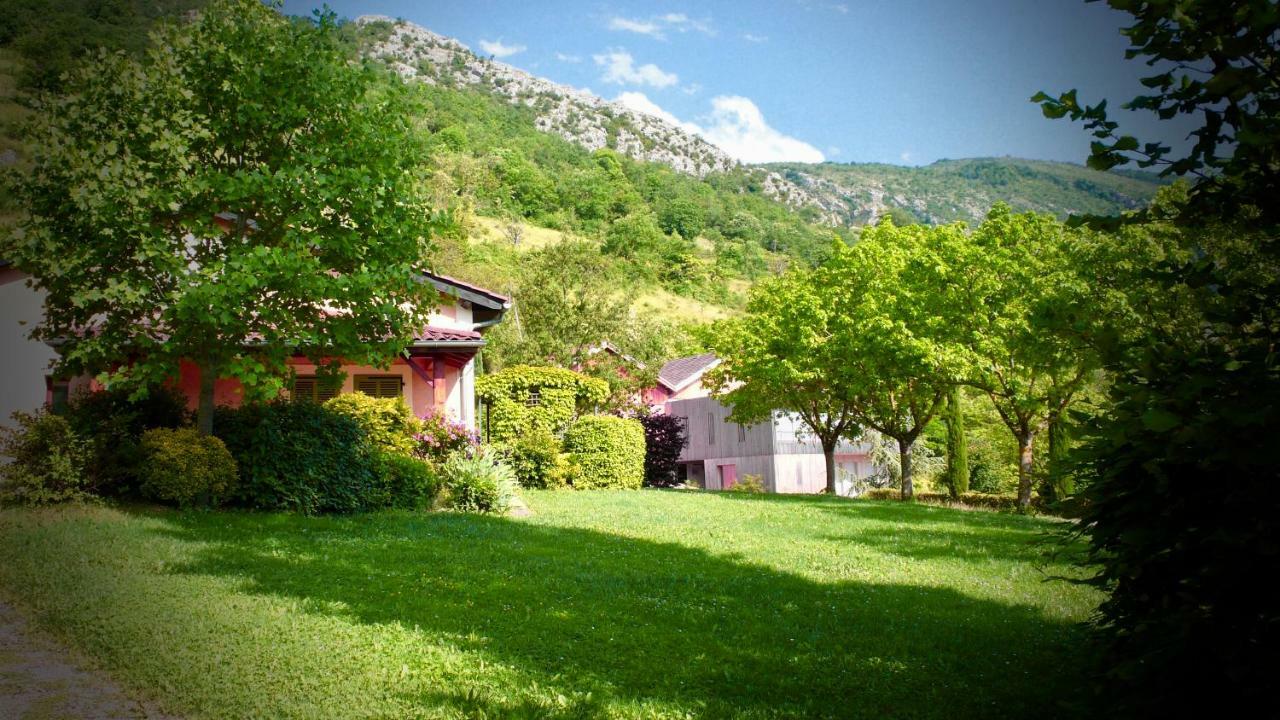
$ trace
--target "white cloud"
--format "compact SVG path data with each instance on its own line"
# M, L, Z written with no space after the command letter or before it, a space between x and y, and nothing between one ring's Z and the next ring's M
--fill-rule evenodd
M595 63L605 69L601 79L606 83L613 84L647 85L656 88L665 88L676 84L679 80L678 75L664 71L654 64L635 65L634 57L624 50L614 49L605 54L593 56Z
M626 31L649 36L660 39L665 37L659 24L652 21L636 20L620 17L614 17L609 20L608 26L610 30Z
M766 36L749 33L743 33L741 37L744 41L760 44L768 41L768 37Z
M905 163L911 163L913 155L910 151L904 151L900 153L900 160Z
M815 147L798 139L785 135L768 125L759 109L751 99L740 96L718 96L712 99L712 112L703 136L737 159L751 163L789 161L818 163L825 159L823 153Z
M696 94L702 90L702 86L697 83L691 83L680 88L682 92L687 95L692 95Z
M662 119L694 134L700 135L740 161L754 163L790 161L797 162L823 162L825 155L815 147L801 140L785 135L768 125L758 107L749 98L738 96L718 96L712 99L712 111L705 119L703 125L682 121L656 104L641 92L621 92L614 100L627 108Z
M504 58L524 51L528 48L523 45L504 45L500 39L496 41L481 40L478 45L485 53L498 58Z
M693 19L683 13L668 13L644 19L637 19L615 16L610 18L607 25L610 30L631 32L662 40L666 39L667 32L685 33L695 31L710 36L715 36L716 32L709 19Z
M582 58L581 56L562 53L560 52L555 52L555 57L562 62L571 63L577 63L581 62Z

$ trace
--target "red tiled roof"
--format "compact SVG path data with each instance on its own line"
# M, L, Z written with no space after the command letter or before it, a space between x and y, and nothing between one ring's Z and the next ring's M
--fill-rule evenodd
M476 331L444 328L433 326L428 326L418 333L418 340L432 342L474 342L481 339L481 334Z

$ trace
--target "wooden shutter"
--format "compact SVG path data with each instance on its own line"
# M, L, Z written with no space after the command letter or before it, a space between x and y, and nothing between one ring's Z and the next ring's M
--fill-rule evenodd
M322 403L338 395L340 388L332 382L323 382L315 376L299 376L294 379L292 396L295 401L304 401Z
M294 378L292 393L293 401L315 401L317 382L315 377L306 377L300 376Z
M376 398L391 398L403 396L402 387L403 381L401 375L392 376L356 376L354 385L356 391Z

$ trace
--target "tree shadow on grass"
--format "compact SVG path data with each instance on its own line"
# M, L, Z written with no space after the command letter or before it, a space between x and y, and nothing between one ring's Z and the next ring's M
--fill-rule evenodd
M356 622L410 627L493 661L517 667L534 683L577 699L562 707L478 696L471 692L441 687L403 699L420 707L452 707L470 716L596 717L614 703L684 711L700 717L978 717L1062 714L1055 699L1070 694L1081 648L1078 629L1035 608L975 599L946 588L854 582L824 583L684 546L500 518L447 514L390 514L350 518L314 518L222 513L170 515L163 531L193 545L194 560L174 572L236 577L243 592L297 598L312 612L335 614Z

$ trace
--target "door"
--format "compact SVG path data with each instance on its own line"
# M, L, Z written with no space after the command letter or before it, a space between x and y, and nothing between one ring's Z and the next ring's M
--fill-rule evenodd
M720 483L720 489L725 490L731 489L736 484L736 464L724 464L718 466Z

